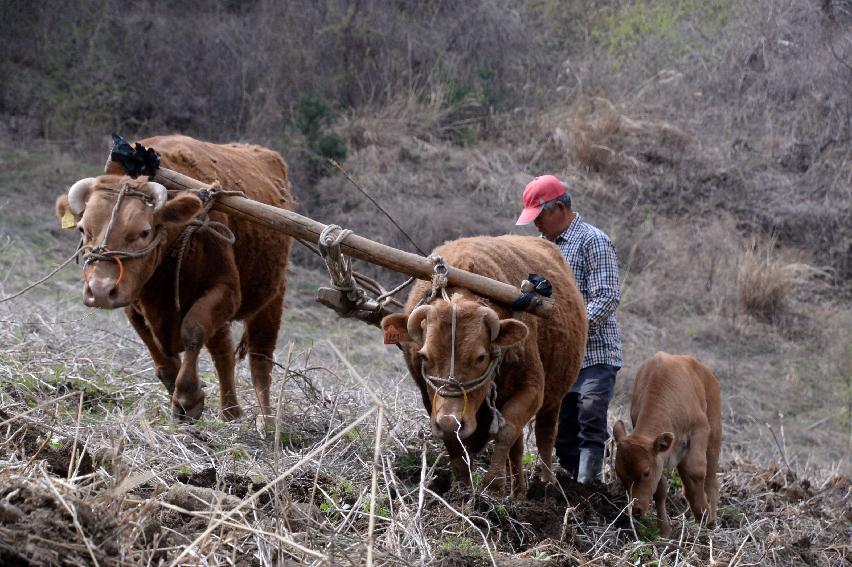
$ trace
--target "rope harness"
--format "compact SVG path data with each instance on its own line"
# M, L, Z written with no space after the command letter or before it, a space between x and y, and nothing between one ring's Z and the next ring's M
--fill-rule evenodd
M131 197L141 199L147 206L152 206L153 201L147 194L130 189L124 183L118 192L115 205L113 207L108 225L100 244L92 246L84 246L81 242L74 257L82 257L83 261L82 269L84 281L88 284L88 277L86 273L86 267L90 264L97 261L114 261L118 264L119 274L114 286L118 287L124 278L125 271L122 259L136 258L144 256L157 249L165 238L165 231L163 227L158 228L156 236L148 245L137 251L129 251L123 250L119 251L109 250L106 244L114 226L118 211L125 197Z
M225 196L246 196L242 191L224 191L215 186L209 190L199 191L197 195L203 204L202 211L191 220L187 224L176 241L176 261L174 294L176 311L181 312L180 293L180 277L183 258L191 238L196 232L203 231L232 246L237 238L226 224L210 220L208 214L216 199Z
M88 284L88 277L85 271L88 265L97 261L116 261L119 271L115 284L116 288L124 280L125 270L122 260L142 257L158 249L166 238L165 226L158 226L155 238L143 248L137 251L115 251L108 248L106 244L113 229L118 212L125 197L138 198L150 206L154 203L147 194L130 189L124 184L120 189L105 232L100 244L93 246L83 246L82 242L74 256L83 255L83 279ZM210 220L208 214L217 198L234 195L245 196L241 191L226 191L213 187L212 189L201 191L196 194L203 203L203 208L193 219L189 221L179 236L175 244L176 263L174 293L176 310L181 311L180 296L180 279L182 262L190 240L196 232L203 231L230 245L235 243L236 237L226 224Z
M463 403L462 414L466 413L468 406L468 393L476 391L490 381L490 390L484 401L490 410L492 418L489 428L489 434L494 435L503 427L505 420L496 405L497 397L497 386L494 380L498 373L503 359L503 350L498 347L493 347L491 352L492 358L488 366L482 374L473 380L461 381L455 377L455 350L457 319L455 303L451 301L446 291L448 268L441 257L429 256L435 265L431 282L432 286L430 295L422 299L417 305L429 304L440 293L442 297L451 307L451 351L449 372L447 378L429 375L421 363L421 376L428 385L435 390L432 399L432 416L436 414L436 404L438 396L446 398L454 398L463 397Z

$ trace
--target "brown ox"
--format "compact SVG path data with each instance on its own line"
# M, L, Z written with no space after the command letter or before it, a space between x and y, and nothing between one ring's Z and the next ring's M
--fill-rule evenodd
M663 472L676 466L683 484L685 494L695 519L700 522L703 516L711 528L714 524L720 486L716 477L721 439L720 391L718 382L711 371L690 356L675 356L659 352L638 369L632 396L630 411L634 432L628 436L621 420L615 423L613 431L617 444L616 473L634 501L633 508L640 516L649 509L652 494L655 502L661 534L667 537L672 530L665 506L668 484Z
M287 264L291 242L290 237L214 211L209 214L209 219L227 226L236 238L233 246L226 241L228 230L216 225L198 229L183 244L182 233L202 211L202 203L196 195L185 191L168 197L163 185L122 176L119 165L108 162L105 175L78 181L56 202L57 215L77 224L85 246L106 245L83 257L84 303L88 306L111 309L121 307L153 358L157 375L170 393L173 413L180 417L199 418L205 401L197 374L197 360L202 346L208 347L219 378L221 407L227 419L241 416L235 388L235 352L230 333L230 321L243 319L246 328L239 348L250 353L250 370L260 412L269 416L272 356L283 311ZM248 197L281 208L293 209L286 166L278 153L261 147L235 144L218 145L176 135L143 139L141 143L158 151L163 166L208 183L218 182L224 190L242 190ZM124 187L128 191L114 213L118 192ZM105 250L123 253L114 261ZM112 228L105 237L113 215Z
M522 467L524 426L535 417L535 437L542 465L541 476L546 483L552 481L551 463L561 400L576 380L584 356L587 328L585 305L572 275L557 246L540 238L513 236L467 238L446 243L433 251L452 266L518 286L532 272L546 277L554 287L555 307L547 320L491 303L466 289L449 287L450 303L439 296L421 305L430 294L430 283L419 281L410 294L404 313L389 315L382 320L382 329L402 331L401 345L408 368L418 386L435 435L444 438L455 479L468 484L469 470L464 458L465 450L477 454L491 437L495 439L494 453L483 481L485 487L495 493L503 493L508 459L512 495L523 496L527 487ZM452 315L454 305L456 318L455 340L453 344ZM452 367L456 385L445 385ZM494 388L497 403L489 403Z

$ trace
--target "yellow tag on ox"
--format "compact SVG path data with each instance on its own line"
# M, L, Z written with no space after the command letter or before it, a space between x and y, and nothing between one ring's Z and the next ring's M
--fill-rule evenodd
M61 228L66 229L71 229L75 228L77 224L76 220L74 216L70 211L66 211L61 218Z

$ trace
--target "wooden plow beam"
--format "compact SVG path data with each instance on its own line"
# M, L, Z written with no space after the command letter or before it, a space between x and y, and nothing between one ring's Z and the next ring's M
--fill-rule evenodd
M216 199L212 209L244 219L313 243L317 242L326 225L291 211L275 207L240 196L222 195ZM435 265L430 259L391 247L351 233L339 246L343 254L410 276L427 281L431 280ZM470 272L448 266L447 281L449 286L461 287L499 303L510 307L526 294L517 287ZM197 192L215 190L212 186L172 170L160 167L156 170L153 180L171 189ZM553 298L532 293L532 298L522 310L544 317L548 317L553 305ZM325 297L326 301L317 299L325 305L341 312L333 303L339 302L334 298ZM381 313L371 320L358 316L369 323L378 324Z

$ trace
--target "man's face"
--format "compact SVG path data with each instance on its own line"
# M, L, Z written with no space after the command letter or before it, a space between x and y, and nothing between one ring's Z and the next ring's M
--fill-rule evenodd
M562 203L557 203L554 209L550 211L543 209L533 222L535 226L547 239L552 241L564 231L570 223L571 215Z

